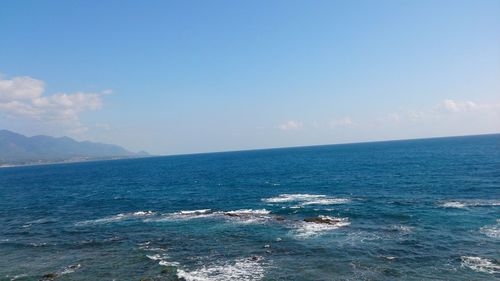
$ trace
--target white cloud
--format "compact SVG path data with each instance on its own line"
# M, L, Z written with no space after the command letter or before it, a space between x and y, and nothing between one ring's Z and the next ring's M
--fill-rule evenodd
M456 101L449 99L445 100L444 100L440 106L440 108L447 112L458 112L471 111L479 108L480 106L475 103L471 101Z
M402 118L400 114L398 113L390 113L388 116L389 120L396 122L400 122Z
M500 114L500 103L484 103L478 102L447 99L432 107L425 109L395 112L388 114L387 118L394 122L402 122L406 120L412 121L429 120L433 120L445 118L452 116L468 116L490 114Z
M79 133L84 132L88 129L80 122L80 114L87 111L97 110L102 107L102 95L112 93L109 89L101 93L87 93L83 92L69 93L58 93L50 95L45 95L45 82L26 76L23 77L14 77L10 79L2 79L0 76L0 113L7 117L12 118L38 122L56 124L62 127L71 133Z
M291 121L287 121L287 122L280 125L279 124L279 129L284 130L296 130L302 128L303 125L302 122L301 122L290 120Z
M330 128L345 127L350 127L354 125L354 123L350 116L346 116L344 117L332 120L330 123Z
M7 79L3 80L0 76L0 101L26 100L30 100L39 97L43 94L45 85L43 81L31 78L31 77L24 76L22 77L15 77L9 80Z

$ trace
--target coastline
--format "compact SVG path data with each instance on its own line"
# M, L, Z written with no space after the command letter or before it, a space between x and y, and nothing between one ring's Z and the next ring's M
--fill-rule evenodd
M60 161L48 162L32 162L24 164L0 164L0 169L12 168L25 167L37 166L56 165L66 164L81 163L93 162L110 161L122 160L131 159L140 159L145 158L158 157L155 155L150 155L146 156L140 156L120 157L100 158L78 159L73 159Z

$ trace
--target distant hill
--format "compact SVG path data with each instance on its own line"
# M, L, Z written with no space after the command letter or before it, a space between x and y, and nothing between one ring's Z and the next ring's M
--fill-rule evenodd
M116 145L97 143L86 141L80 142L68 137L59 137L59 138L41 135L37 136L29 137L7 130L0 130L0 165L15 165L45 163L78 161L104 159L137 157L149 156L146 152L133 153L121 147Z

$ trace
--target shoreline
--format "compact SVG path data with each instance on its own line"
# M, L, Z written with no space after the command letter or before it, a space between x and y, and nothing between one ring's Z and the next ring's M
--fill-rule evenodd
M158 156L151 155L149 156L125 157L107 158L94 158L90 159L74 160L70 160L58 161L50 162L36 163L38 162L23 164L0 164L0 169L14 168L23 167L42 166L51 165L57 165L66 164L81 163L92 162L111 161L121 160L132 159L140 159L145 158L156 157Z

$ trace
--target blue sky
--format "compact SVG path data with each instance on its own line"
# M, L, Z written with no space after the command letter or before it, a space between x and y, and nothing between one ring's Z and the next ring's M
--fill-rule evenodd
M9 1L2 1L0 16L0 127L28 134L68 135L76 138L119 144L133 150L145 150L158 154L169 154L426 137L500 132L500 1L185 1Z

